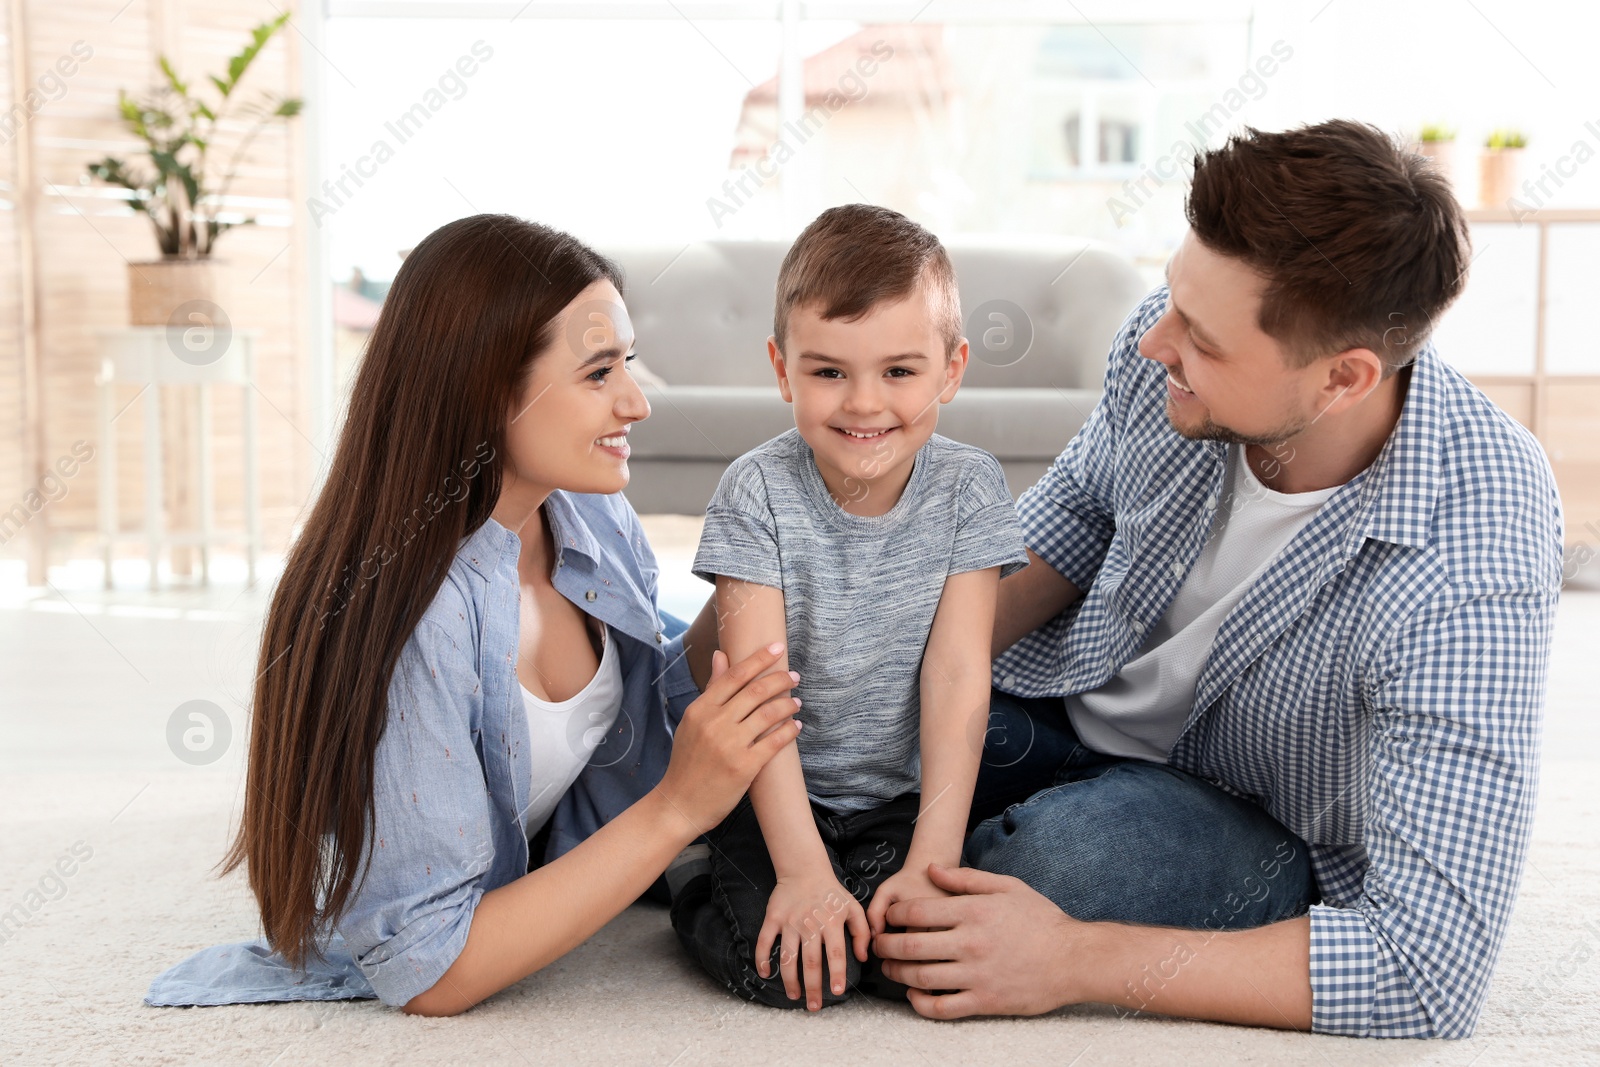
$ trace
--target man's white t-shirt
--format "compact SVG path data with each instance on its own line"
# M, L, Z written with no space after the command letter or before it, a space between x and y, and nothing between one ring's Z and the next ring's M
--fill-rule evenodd
M1065 698L1069 718L1080 740L1093 749L1106 754L1164 762L1188 719L1198 680L1222 623L1255 581L1339 487L1297 494L1278 493L1262 484L1245 460L1245 446L1232 444L1223 496L1208 541L1163 618L1154 626L1139 653L1101 687Z

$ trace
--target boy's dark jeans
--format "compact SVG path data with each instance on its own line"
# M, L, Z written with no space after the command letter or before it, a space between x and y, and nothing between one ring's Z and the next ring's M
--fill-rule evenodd
M725 820L709 834L711 877L693 880L671 904L671 922L685 948L713 978L743 998L776 1007L805 1008L804 967L795 965L802 989L800 1000L791 1000L785 992L780 969L780 945L773 944L768 978L762 979L755 968L754 949L777 878L748 794ZM865 908L878 887L904 865L921 799L913 792L864 812L840 817L813 803L812 814L838 880ZM822 1002L825 1006L846 1000L855 988L886 999L905 999L906 987L883 976L880 961L869 949L868 962L860 964L851 948L846 951L846 992L835 996L825 954L822 965Z

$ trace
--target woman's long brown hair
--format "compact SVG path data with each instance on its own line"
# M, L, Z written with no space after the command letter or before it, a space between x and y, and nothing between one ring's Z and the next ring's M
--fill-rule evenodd
M320 953L320 942L358 891L374 818L374 756L388 716L387 690L402 648L443 582L460 542L489 518L499 495L506 420L537 355L553 343L553 320L585 287L604 278L623 286L617 266L566 234L510 216L478 215L447 224L426 237L404 260L378 318L352 388L347 416L323 487L289 555L269 608L259 651L242 822L221 867L225 874L245 864L270 945L295 966Z

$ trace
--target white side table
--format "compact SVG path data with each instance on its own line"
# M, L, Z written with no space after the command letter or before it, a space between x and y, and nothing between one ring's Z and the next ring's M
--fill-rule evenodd
M218 533L213 526L214 494L210 448L212 424L211 387L218 384L239 385L243 393L243 483L248 581L255 582L261 545L257 421L254 385L256 331L145 326L99 333L101 370L98 378L101 463L98 506L106 588L112 588L112 553L118 540L142 539L147 543L151 589L159 588L158 565L163 550L169 545L191 545L199 547L201 582L209 583L209 549L213 543L241 541L238 533ZM172 534L166 530L163 485L163 441L160 412L160 386L196 384L200 530L197 534ZM114 386L118 383L143 384L144 424L143 464L145 529L122 532L118 523Z

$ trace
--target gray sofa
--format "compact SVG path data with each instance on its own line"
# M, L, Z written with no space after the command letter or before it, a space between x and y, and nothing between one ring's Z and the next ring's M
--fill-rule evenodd
M793 426L791 411L778 392L764 346L771 329L776 273L788 246L780 242L711 242L683 245L605 248L627 273L626 300L636 333L640 360L665 386L645 388L653 415L632 429L629 499L639 513L701 514L730 460ZM1014 496L1035 482L1083 423L1099 396L1109 341L1146 289L1129 260L1096 242L1060 239L1019 243L949 244L960 287L964 320L973 351L963 386L955 399L940 410L938 433L988 449L1001 461Z

